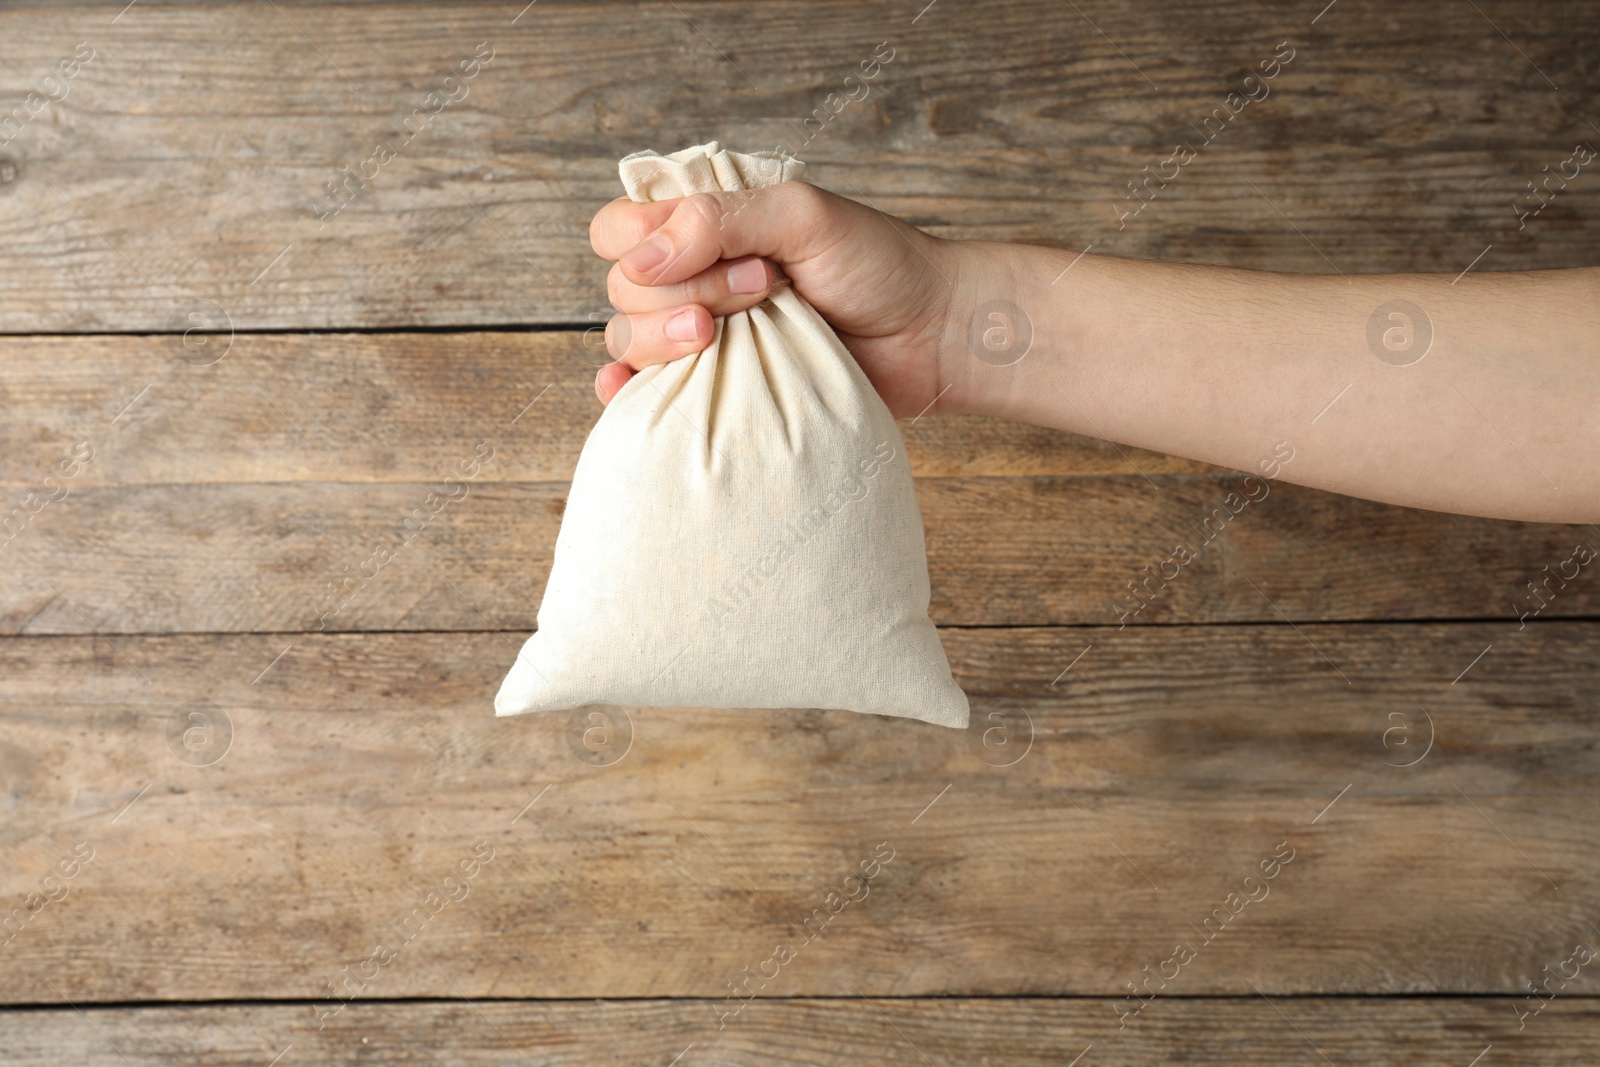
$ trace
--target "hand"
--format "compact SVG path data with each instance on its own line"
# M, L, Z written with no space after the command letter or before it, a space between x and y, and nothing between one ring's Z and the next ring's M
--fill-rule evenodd
M951 332L959 245L924 234L907 223L800 181L748 191L706 194L643 205L619 198L598 212L590 227L591 245L600 256L616 262L608 276L609 299L619 312L606 326L607 348L617 361L597 373L596 392L606 404L638 369L703 351L713 337L713 318L750 308L769 296L776 278L770 260L780 265L794 287L830 323L897 418L927 411L940 393L941 345L965 337L965 322Z

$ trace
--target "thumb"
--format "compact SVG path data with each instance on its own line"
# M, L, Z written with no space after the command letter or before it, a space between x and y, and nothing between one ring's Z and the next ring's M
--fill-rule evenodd
M666 285L688 280L721 260L755 255L784 264L802 263L833 246L850 233L857 214L870 210L800 180L754 190L696 194L680 199L633 207L653 210L620 215L610 237L618 238L612 247L603 249L597 240L595 249L607 258L618 257L623 275L636 285ZM622 242L635 237L631 246Z

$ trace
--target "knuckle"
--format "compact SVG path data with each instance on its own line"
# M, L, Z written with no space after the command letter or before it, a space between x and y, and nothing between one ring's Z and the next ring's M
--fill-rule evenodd
M623 196L602 207L592 218L589 225L589 241L596 254L607 259L614 259L621 253L617 247L625 232L626 218L622 206L632 202Z
M699 304L709 306L725 301L731 296L727 282L727 269L719 262L688 281L682 294L684 303Z
M686 238L696 238L715 231L721 223L723 212L721 201L716 195L708 192L699 192L686 197L672 220L684 227L680 231Z
M827 194L821 189L807 181L788 181L773 187L773 192L785 200L785 210L804 222L811 223L820 219L827 214Z
M624 359L630 346L631 332L626 315L619 314L612 317L606 324L605 333L606 348L613 359L620 361Z
M600 209L592 218L589 225L589 239L592 249L599 255L608 258L607 253L614 242L613 237L615 228L613 224L614 212L612 206L608 204Z
M794 232L799 236L801 244L814 247L819 242L831 242L837 238L839 229L846 224L840 198L806 181L790 181L771 188L771 192L780 199L778 215L792 221Z

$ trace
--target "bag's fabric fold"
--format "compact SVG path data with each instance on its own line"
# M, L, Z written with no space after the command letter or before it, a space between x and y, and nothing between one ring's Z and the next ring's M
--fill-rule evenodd
M757 307L717 320L713 342L701 353L638 372L608 405L583 448L571 486L535 633L524 645L495 699L500 716L597 704L739 708L831 708L911 718L965 728L969 712L928 615L929 589L923 531L903 442L894 420L861 370L821 316L790 287L782 286ZM706 191L751 189L801 178L803 163L774 153L738 154L712 142L665 156L641 151L620 161L621 179L632 200L646 202Z

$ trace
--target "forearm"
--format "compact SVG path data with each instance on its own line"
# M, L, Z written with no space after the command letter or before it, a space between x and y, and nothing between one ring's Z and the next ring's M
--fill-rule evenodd
M1281 478L1318 488L1415 507L1538 521L1600 521L1600 269L1468 275L1297 275L1117 259L1029 246L974 243L961 256L957 291L964 306L1008 299L1020 312L1016 337L1031 327L1032 343L1020 361L1000 366L1014 354L982 352L982 324L940 359L951 393L941 407L1040 424L1245 470L1254 470L1282 441L1295 451ZM1005 325L992 305L985 313L1003 341Z

